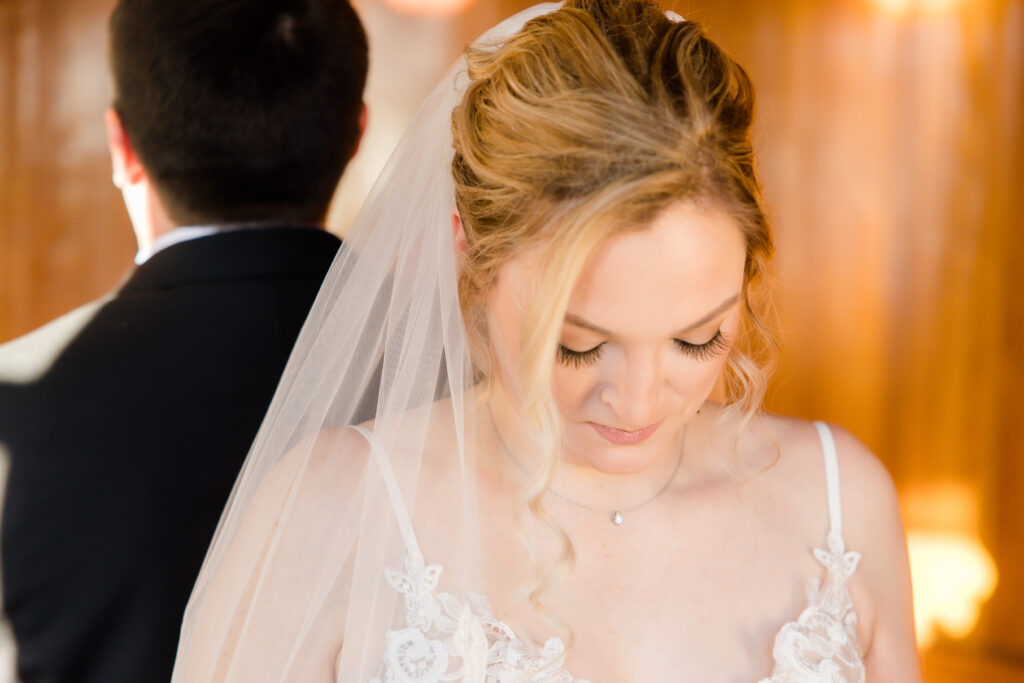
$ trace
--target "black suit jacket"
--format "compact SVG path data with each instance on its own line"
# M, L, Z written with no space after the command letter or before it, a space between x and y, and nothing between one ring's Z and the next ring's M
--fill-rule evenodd
M0 348L0 365L34 374L0 383L0 441L11 461L3 509L0 552L4 605L18 644L18 674L27 682L165 682L170 678L184 607L232 485L266 410L297 335L341 241L322 230L283 227L230 232L172 245L143 264L114 295L44 329Z

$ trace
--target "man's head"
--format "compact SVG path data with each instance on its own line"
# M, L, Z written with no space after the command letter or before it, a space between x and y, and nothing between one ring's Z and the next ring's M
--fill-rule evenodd
M340 175L359 142L363 118L362 94L367 72L367 42L361 23L347 0L120 0L110 19L110 57L116 96L109 124L127 148L130 163L137 163L173 224L275 221L320 222L323 218ZM115 153L115 177L119 162Z

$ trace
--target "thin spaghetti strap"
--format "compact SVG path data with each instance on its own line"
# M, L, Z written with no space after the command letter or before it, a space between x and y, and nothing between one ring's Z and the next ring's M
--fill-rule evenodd
M826 477L829 513L830 533L842 537L842 519L839 476L836 445L829 426L824 422L816 420L814 423L821 441L824 458Z
M372 456L379 466L395 515L397 523L408 553L414 558L422 561L422 554L419 548L410 516L405 504L393 469L387 454L371 432L364 427L354 426L353 429L358 432L366 439L370 446Z

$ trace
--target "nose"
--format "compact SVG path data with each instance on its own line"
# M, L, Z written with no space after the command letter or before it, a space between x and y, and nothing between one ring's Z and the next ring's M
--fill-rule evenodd
M613 426L623 429L636 430L652 425L658 418L658 407L662 381L660 364L656 355L647 355L640 357L627 358L612 381L602 386L598 397L613 409L620 423Z

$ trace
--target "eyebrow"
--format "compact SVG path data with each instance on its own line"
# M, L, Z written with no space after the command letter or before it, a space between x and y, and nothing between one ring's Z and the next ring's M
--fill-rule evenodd
M682 336L706 324L726 310L738 301L740 294L735 294L730 297L717 306L712 310L685 328L677 332L675 336ZM599 334L610 337L617 337L615 333L587 321L571 313L566 313L564 321L575 326L592 331Z

